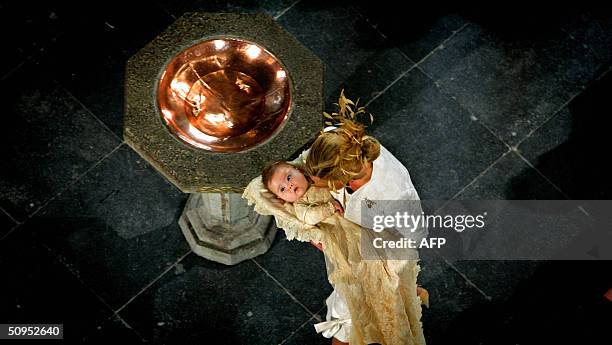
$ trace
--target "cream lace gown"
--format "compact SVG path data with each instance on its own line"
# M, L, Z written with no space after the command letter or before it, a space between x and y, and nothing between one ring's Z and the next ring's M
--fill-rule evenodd
M253 180L246 189L243 195L259 214L274 215L278 226L284 230L289 240L295 239L307 242L311 241L323 243L328 273L328 279L335 289L346 301L351 317L351 327L348 341L352 345L375 343L390 345L425 344L421 321L421 300L416 294L416 280L419 269L416 260L363 260L360 246L362 231L361 227L336 213L331 202L333 198L328 190L311 186L303 196L293 204L279 202L263 185L259 176Z

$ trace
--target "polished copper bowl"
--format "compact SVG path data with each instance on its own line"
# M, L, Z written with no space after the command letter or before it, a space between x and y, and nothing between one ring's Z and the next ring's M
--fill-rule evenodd
M289 76L277 58L260 45L242 40L230 38L219 38L203 41L188 48L181 52L168 63L160 78L157 95L157 102L163 121L174 135L184 142L194 147L215 152L236 152L246 150L264 142L280 129L287 118L291 107L291 90Z

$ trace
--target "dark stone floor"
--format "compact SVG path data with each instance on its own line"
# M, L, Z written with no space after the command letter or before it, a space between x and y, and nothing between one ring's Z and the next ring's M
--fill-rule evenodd
M288 241L279 233L270 252L232 267L210 262L192 254L176 223L187 197L122 142L123 82L125 61L185 11L262 11L268 13L325 62L327 109L343 87L349 97L360 98L376 118L370 132L406 165L423 199L612 199L612 184L609 171L612 119L612 12L604 8L536 9L498 4L496 8L402 8L388 1L190 1L162 0L135 5L88 1L76 6L53 2L0 4L4 64L0 65L0 88L4 105L3 166L0 182L0 270L5 278L0 285L0 323L64 323L66 338L76 343L147 342L158 344L329 344L311 326L325 316L324 301L331 289L326 279L322 254L307 244ZM432 308L424 311L424 326L428 344L609 344L612 306L600 297L612 284L610 262L452 261L433 255L424 255L420 281L431 293Z

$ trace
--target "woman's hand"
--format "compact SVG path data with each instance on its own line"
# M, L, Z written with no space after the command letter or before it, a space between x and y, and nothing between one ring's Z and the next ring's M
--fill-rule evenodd
M283 208L285 203L285 201L277 197L272 197L274 198L269 198L270 203L275 206Z
M321 243L316 243L311 240L310 243L315 247L321 251L325 250L323 248L323 244Z
M341 205L338 200L333 200L332 202L335 209L335 212L337 212L342 216L344 215L344 211Z

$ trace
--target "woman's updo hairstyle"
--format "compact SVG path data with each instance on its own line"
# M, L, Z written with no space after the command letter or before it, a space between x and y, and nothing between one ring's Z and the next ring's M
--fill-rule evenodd
M365 114L364 107L359 107L352 101L345 97L343 90L340 95L338 105L339 109L338 113L324 113L326 126L333 126L338 127L331 131L321 133L314 142L311 147L304 166L305 173L311 176L316 176L327 181L331 189L334 182L340 182L344 185L360 173L365 165L375 160L380 155L380 144L376 139L365 134L365 125L357 120L358 115ZM374 120L370 114L370 121Z

